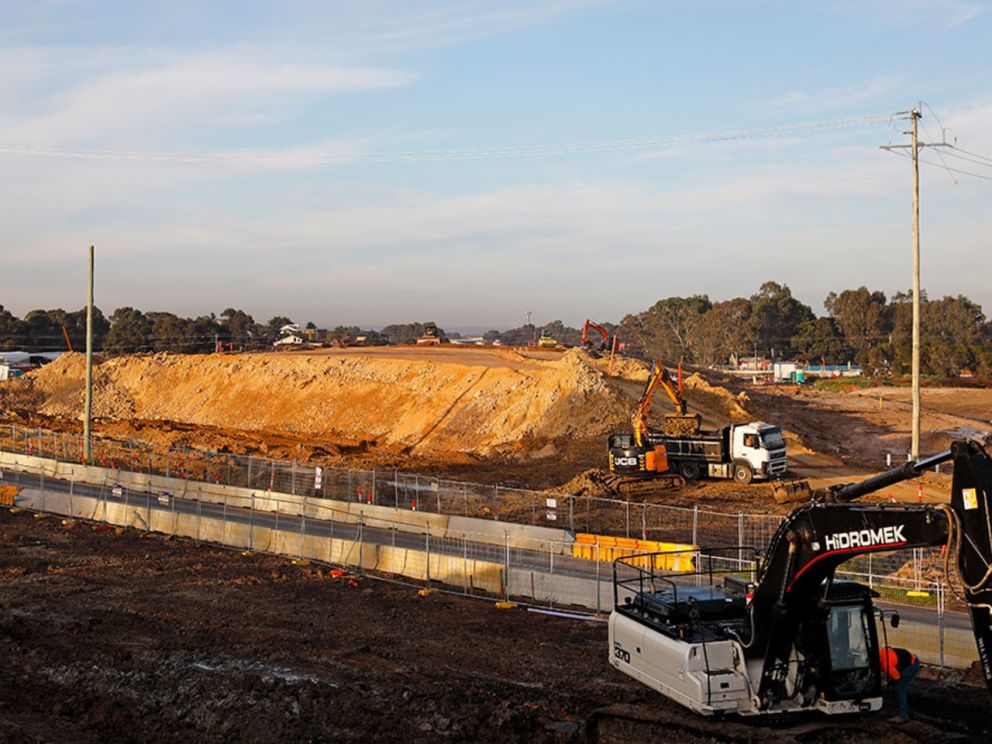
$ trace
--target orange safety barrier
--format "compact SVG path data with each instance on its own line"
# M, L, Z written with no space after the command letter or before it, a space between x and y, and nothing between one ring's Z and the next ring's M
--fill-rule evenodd
M15 497L19 489L15 486L4 485L0 487L0 506L5 506L12 507L15 503Z
M659 570L682 572L691 572L695 570L693 558L698 546L692 545L598 535L587 533L577 533L573 547L573 557L589 560L599 560L612 563L615 559L638 555L631 563L646 568L654 567Z

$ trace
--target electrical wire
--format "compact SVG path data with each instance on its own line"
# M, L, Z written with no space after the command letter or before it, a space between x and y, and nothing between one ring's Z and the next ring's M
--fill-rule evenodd
M113 160L194 164L202 163L228 165L287 165L310 166L368 163L384 163L503 159L565 155L661 148L694 143L710 143L817 132L891 121L891 114L869 114L858 116L800 122L760 127L696 132L667 136L480 148L387 152L349 152L317 151L310 153L253 154L248 152L123 151L104 149L72 149L0 144L0 155L12 155L66 158L86 160Z

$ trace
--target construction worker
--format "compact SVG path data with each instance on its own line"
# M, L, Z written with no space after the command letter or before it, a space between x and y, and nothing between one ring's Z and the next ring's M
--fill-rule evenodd
M880 649L880 666L882 673L888 677L896 697L897 709L897 714L889 719L890 722L900 724L909 720L907 694L907 689L910 682L920 669L921 665L918 658L906 649L886 646Z

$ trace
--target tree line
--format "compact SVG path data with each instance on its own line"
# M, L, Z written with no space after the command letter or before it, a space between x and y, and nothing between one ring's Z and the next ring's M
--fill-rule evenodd
M863 287L828 293L824 301L825 314L818 317L811 308L794 297L787 285L768 280L753 295L714 302L706 295L662 298L646 310L625 316L619 325L600 323L612 334L615 330L630 351L672 363L680 361L706 366L726 364L730 359L748 356L831 364L858 363L870 374L907 374L911 363L912 302L910 292L899 292L891 296ZM268 349L279 337L279 328L292 323L289 317L277 316L262 324L242 309L226 308L221 314L186 318L170 313L121 307L107 317L94 307L94 349L113 354L152 352L206 353L215 350L217 341L238 350ZM932 300L921 294L921 363L924 374L952 376L967 368L982 377L992 377L992 326L977 303L962 295ZM32 310L19 319L0 305L0 350L50 351L71 348L78 351L85 349L86 310ZM364 345L411 344L423 335L426 323L391 324L378 331L343 325L326 332L319 340L326 342L363 340ZM544 330L562 345L578 346L582 332L557 320L543 326L528 324L504 331L490 330L482 338L487 342L523 346L538 338ZM438 329L443 338L457 338L459 334ZM311 321L306 328L317 330Z
M811 308L794 297L788 286L768 280L754 295L712 303L706 295L664 298L640 313L628 315L621 322L619 332L622 339L638 346L647 356L708 366L726 364L732 357L757 356L764 358L832 364L858 363L870 374L904 375L910 371L912 344L912 293L898 292L888 299L883 292L862 287L829 293L824 301L825 315L817 317ZM932 300L921 292L921 367L924 374L952 376L967 368L982 377L992 377L992 326L977 303L962 295Z

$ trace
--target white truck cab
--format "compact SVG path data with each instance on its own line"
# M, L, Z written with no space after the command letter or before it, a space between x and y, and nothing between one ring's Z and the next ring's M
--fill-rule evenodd
M780 477L785 474L787 467L786 444L780 428L765 422L758 421L744 424L730 426L729 437L729 456L731 467L730 477L741 483L748 483L755 478L763 479Z

